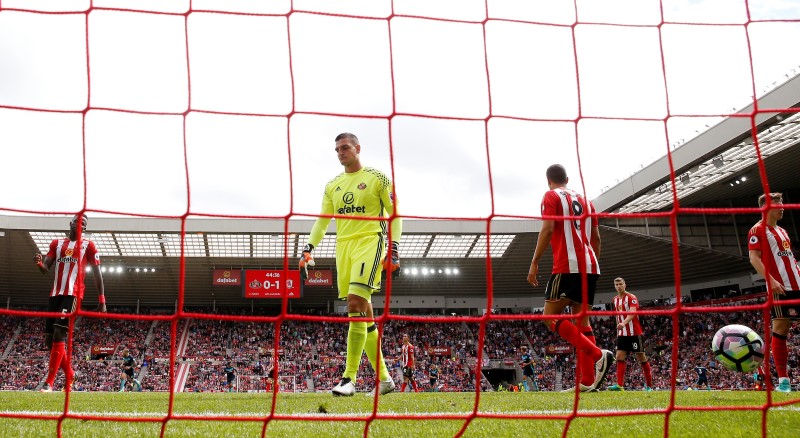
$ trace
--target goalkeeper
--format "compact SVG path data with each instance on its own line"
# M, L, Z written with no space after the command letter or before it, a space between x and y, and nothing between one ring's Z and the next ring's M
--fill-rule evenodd
M301 270L313 265L312 250L323 238L331 219L335 214L337 226L336 258L338 298L347 301L348 316L352 318L367 318L371 321L350 321L348 330L346 366L341 381L332 390L333 396L351 396L356 392L355 383L362 352L366 353L372 367L378 371L380 381L378 387L381 395L391 392L396 388L384 361L378 336L377 326L374 322L371 295L380 290L382 270L386 270L395 276L399 275L399 242L402 230L401 218L394 218L388 230L391 241L388 251L385 247L384 235L387 231L387 222L383 220L364 220L365 218L388 217L395 213L395 207L392 182L384 173L369 167L363 167L359 157L361 146L357 137L350 133L341 133L335 139L335 151L344 171L326 184L322 201L321 214L328 217L319 217L313 227L300 261Z

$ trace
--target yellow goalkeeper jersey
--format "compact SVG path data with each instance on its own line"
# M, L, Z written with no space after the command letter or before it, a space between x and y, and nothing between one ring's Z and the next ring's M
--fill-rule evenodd
M321 214L335 216L337 225L337 241L388 232L386 220L359 220L363 218L388 217L395 212L395 203L392 184L389 178L382 172L376 169L368 167L364 167L358 171L351 173L343 172L330 181L325 188L322 201ZM309 238L309 244L317 246L324 236L331 219L330 217L319 217L314 225ZM402 223L400 218L395 218L391 225L391 240L399 242L402 231Z

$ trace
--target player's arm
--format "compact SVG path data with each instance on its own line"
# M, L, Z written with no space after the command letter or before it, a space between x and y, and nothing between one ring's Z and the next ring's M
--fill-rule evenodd
M388 183L381 191L380 197L385 210L390 217L394 216L390 223L389 232L389 237L391 241L396 242L400 241L402 234L402 218L395 216L397 213L397 200L393 193L393 186Z
M40 271L44 274L48 273L53 263L53 259L48 256L43 258L42 254L38 253L34 255L34 262Z
M314 261L311 253L316 246L323 240L326 231L331 221L331 217L333 213L333 204L331 199L328 195L326 187L323 197L320 212L321 216L317 218L310 233L308 242L303 248L299 265L302 271L307 266L314 266Z
M590 243L594 251L597 258L599 259L600 255L601 245L601 240L598 226L593 226L591 232Z
M402 227L403 223L401 218L397 214L397 199L393 192L393 185L390 183L383 187L380 194L381 202L389 217L394 216L389 225L389 236L390 242L387 251L387 255L384 262L384 270L390 273L396 278L400 274L400 269L399 243L402 235Z
M330 217L319 217L312 228L309 238L309 244L312 250L321 242L327 229L331 219ZM332 214L332 211L328 212L324 212L321 214Z
M105 296L104 283L101 270L99 265L92 265L91 269L92 269L93 276L96 289L98 292L98 306L96 310L98 312L107 313Z
M768 288L771 292L783 295L785 294L785 289L782 283L779 282L767 273L766 268L761 257L763 253L759 250L749 249L749 258L751 265L755 268L758 273L764 277L768 285Z
M626 325L632 321L635 316L635 314L633 313L629 313L625 318L623 321L618 324L618 328L624 327ZM630 312L635 312L635 310L631 310Z
M630 307L630 311L629 312L623 320L623 321L618 324L618 328L622 328L623 327L629 323L636 317L636 313L638 310L638 305L634 305Z
M555 221L551 219L546 219L542 221L542 227L539 233L537 244L531 263L527 279L530 284L534 286L538 286L538 264L545 251L549 245L555 226Z
M597 219L592 221L592 226L590 232L590 244L597 258L599 259L601 250L601 240L599 230L599 223ZM589 202L589 209L592 215L596 213L593 203Z
M50 245L48 253L46 257L43 257L41 253L36 253L34 256L34 262L40 271L44 274L48 273L54 262L57 243L57 241L53 240Z
M100 266L100 257L94 244L94 242L90 242L87 248L87 258L89 261L93 275L95 287L98 293L98 305L96 311L105 313L107 311L106 306L104 282Z

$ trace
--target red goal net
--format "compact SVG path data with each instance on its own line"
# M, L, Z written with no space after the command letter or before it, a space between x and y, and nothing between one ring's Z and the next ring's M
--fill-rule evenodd
M91 216L170 222L171 235L125 232L107 246L151 239L162 253L142 251L132 258L172 257L175 312L101 314L79 307L69 320L72 334L78 317L91 337L70 336L68 351L75 357L73 342L108 350L101 335L109 324L127 333L122 343L148 332L148 344L139 350L154 377L148 390L170 392L163 414L134 416L74 412L68 391L61 413L2 410L0 418L57 420L59 437L63 420L161 423L163 436L172 420L261 422L266 436L271 421L362 423L366 437L377 420L461 420L456 436L466 435L475 420L558 420L565 437L576 420L621 416L657 416L667 437L681 411L760 411L762 436L767 436L769 412L795 406L796 400L772 398L772 349L765 348L766 395L763 403L696 406L679 402L679 391L693 386L697 362L710 360L708 347L718 326L740 322L763 334L766 347L772 343L770 311L774 298L762 288L721 290L703 282L703 270L718 277L736 271L684 264L713 253L715 263L747 264L747 231L736 218L768 214L753 198L746 206L720 192L697 195L710 187L760 183L759 193L786 190L783 207L790 216L797 207L791 167L769 157L789 157L797 146L800 60L792 43L800 38L800 14L797 2L734 1L602 1L528 2L519 0L322 2L316 1L251 2L0 1L0 138L7 156L1 214L30 219L86 212ZM393 307L393 282L389 278L375 318L386 351L397 351L402 332L417 331L427 337L424 356L448 371L429 390L467 389L475 392L471 411L412 413L382 411L377 396L367 414L286 413L275 395L264 412L229 416L175 413L175 393L186 386L206 390L216 370L186 363L224 355L217 330L225 324L242 324L232 341L243 358L311 354L303 337L327 338L313 360L339 372L347 318L332 316L343 309L293 313L293 300L284 293L277 314L225 313L199 311L186 304L188 277L207 274L187 269L187 258L231 256L214 252L210 241L246 249L254 259L278 252L283 263L273 271L288 276L308 238L308 222L319 217L319 190L339 171L333 160L333 137L347 130L362 139L364 162L388 173L402 202L397 213L409 223L458 221L476 232L470 244L447 243L441 255L481 261L475 281L486 286L475 314L426 316ZM522 296L541 296L544 287L531 288L525 280L528 266L502 256L522 234L533 236L539 225L521 225L515 238L503 223L540 224L539 200L546 190L545 169L555 162L568 168L572 187L597 203L596 219L617 244L665 255L671 262L664 272L629 274L638 279L660 275L639 314L648 320L656 387L671 393L666 405L656 408L584 409L577 391L570 410L499 412L483 409L485 392L515 387L492 382L482 368L516 368L519 344L532 344L542 368L536 384L551 392L575 384L575 357L562 340L545 329L544 320L574 318L576 314L545 318L538 308L520 313L491 311ZM338 375L279 360L235 380L242 391L306 392L310 381L329 385ZM572 310L596 318L597 343L613 351L616 333L609 289L602 304ZM191 221L250 223L265 236L244 242L223 232L203 239ZM34 346L38 332L27 322L2 332L15 333L16 351L4 355L46 360ZM438 237L408 225L430 245L407 239L400 257L423 258ZM44 318L45 313L8 305L0 314L15 318ZM724 381L726 390L759 384L741 374ZM797 383L797 343L789 334L790 375ZM631 386L643 387L638 361L628 361ZM33 241L41 250L56 234L32 230ZM332 259L334 238L328 235L317 251ZM510 291L498 287L507 272L520 277ZM368 370L358 384L374 389L377 377ZM619 261L622 249L604 246L604 256ZM433 341L467 335L475 344ZM116 376L90 390L115 390ZM212 341L195 344L189 333L201 333ZM619 273L603 270L607 288ZM697 288L683 290L684 273ZM145 275L150 266L127 267Z

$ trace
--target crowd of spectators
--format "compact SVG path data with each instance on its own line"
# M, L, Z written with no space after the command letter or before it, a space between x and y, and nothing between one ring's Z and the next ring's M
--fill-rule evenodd
M262 391L270 388L275 362L275 323L197 318L180 318L177 324L175 375L186 374L185 391L224 391L224 365L230 361L237 369L237 390L242 391ZM689 388L696 379L695 366L702 365L709 369L709 381L714 389L751 389L756 385L752 374L731 372L721 366L711 354L710 342L717 328L733 323L747 325L764 336L764 311L718 310L709 313L701 306L688 308L680 314L640 315L656 389ZM170 387L170 351L172 343L172 321L81 317L76 320L72 346L72 364L76 372L75 390L114 391L119 388L119 367L122 349L128 348L143 369L141 383L144 391L168 391ZM416 348L416 378L421 389L428 391L431 363L439 368L438 391L469 391L475 388L475 366L480 325L475 323L437 321L437 317L431 316L425 322L390 320L381 325L383 352L390 372L397 382L402 381L400 358L402 334L408 334ZM329 322L287 320L281 320L276 383L282 391L328 391L338 383L345 365L346 349L346 320ZM547 347L564 346L564 341L549 331L541 320L494 320L487 323L483 345L483 366L517 369L520 359L519 346L528 345L533 353L539 390L551 391L572 386L575 379L575 357L572 351L555 352ZM44 319L0 315L0 390L34 390L45 374L48 354L44 347L42 333ZM609 316L591 318L598 345L614 351L616 343L615 321ZM800 382L798 356L800 330L796 326L790 336L789 366L791 381ZM374 387L375 374L363 355L357 383L358 390L369 391ZM644 387L640 365L629 355L626 387L633 389ZM113 352L98 358L90 351L94 345L113 346ZM745 300L728 304L758 304L764 300ZM673 329L677 325L678 346L673 350ZM56 388L63 387L63 373L59 373ZM614 381L616 367L612 366L608 381ZM120 313L131 312L127 309L113 309ZM248 315L246 309L233 314Z
M749 327L764 337L764 314L762 310L746 311L731 308L736 305L764 304L764 298L748 299L734 303L711 304L715 307L724 309L711 311L701 306L688 308L677 317L678 330L677 356L673 353L673 327L674 321L672 315L644 315L640 317L643 325L646 351L651 365L654 387L661 389L670 389L673 383L673 357L677 357L676 365L675 386L679 389L687 389L693 386L698 377L694 367L702 366L707 368L709 382L713 389L725 389L730 390L751 389L755 387L754 373L741 373L728 370L714 358L711 349L711 340L718 329L729 324L739 324ZM789 359L790 378L794 382L798 382L798 348L800 344L800 330L795 326L790 336ZM641 367L630 354L627 360L626 387L641 388L644 384ZM595 332L599 326L603 333L598 336L598 340L608 339L607 345L614 347L616 338L613 319L607 318L595 320ZM616 367L612 367L608 378L616 382L615 371ZM773 381L778 380L772 365ZM729 312L724 307L731 307Z

